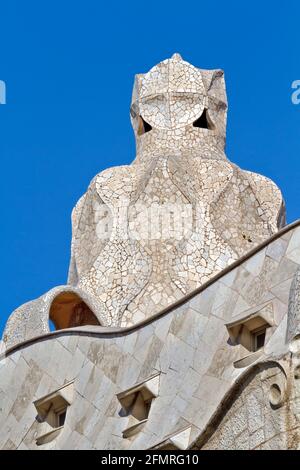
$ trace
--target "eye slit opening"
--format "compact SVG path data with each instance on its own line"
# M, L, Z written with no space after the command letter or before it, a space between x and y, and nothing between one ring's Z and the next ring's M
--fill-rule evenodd
M139 116L138 127L138 135L143 135L143 134L151 131L152 130L152 126L147 122L145 121L141 115Z
M193 122L193 126L198 128L202 128L210 130L212 130L214 129L214 125L211 120L208 114L208 111L205 107L203 111L203 112L199 118L195 121Z
M130 114L133 119L135 119L137 116L136 112L132 106L130 109Z

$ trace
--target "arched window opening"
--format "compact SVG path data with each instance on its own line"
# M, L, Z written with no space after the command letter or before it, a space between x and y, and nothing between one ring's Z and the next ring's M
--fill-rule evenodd
M87 305L77 294L70 292L63 292L56 297L52 303L50 310L50 317L49 322L51 331L80 326L91 325L100 325L100 324L97 318Z

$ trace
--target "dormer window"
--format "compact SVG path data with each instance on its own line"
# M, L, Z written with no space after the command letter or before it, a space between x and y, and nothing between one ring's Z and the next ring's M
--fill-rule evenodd
M266 330L267 326L264 326L264 327L257 329L259 330L252 331L253 341L253 351L257 351L263 348L265 343L266 334Z
M252 362L261 355L262 351L269 336L269 329L274 325L273 312L273 306L271 301L269 303L262 305L261 308L254 308L241 313L234 321L226 324L227 329L230 337L230 341L233 346L240 345L240 354L241 358L236 361L234 365L237 367L244 367Z
M66 384L57 390L34 402L34 405L38 413L37 420L39 422L38 435L36 439L37 446L46 444L57 438L64 426L66 420L68 407L71 405L73 398L73 382L71 382Z
M149 378L118 394L117 397L122 407L120 414L129 418L127 427L123 431L123 438L130 438L140 431L146 423L148 419L152 402L159 394L159 377L160 373L157 373Z
M67 412L66 408L61 411L57 413L57 423L58 427L62 427L64 425L66 417Z

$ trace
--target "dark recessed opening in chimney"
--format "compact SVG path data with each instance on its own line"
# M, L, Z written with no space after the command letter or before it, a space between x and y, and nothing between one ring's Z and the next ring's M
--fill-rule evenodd
M139 120L138 135L142 135L143 134L151 131L152 130L152 126L147 122L144 120L142 116L139 116Z
M195 121L194 120L193 126L198 128L202 128L212 130L214 127L208 115L208 112L206 108L203 111L202 115Z

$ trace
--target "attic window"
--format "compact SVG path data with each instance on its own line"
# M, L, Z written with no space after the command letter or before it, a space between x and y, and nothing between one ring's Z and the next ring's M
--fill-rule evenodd
M194 120L193 126L198 128L202 128L212 130L214 129L214 126L208 114L208 111L205 107L202 114L195 122Z
M138 135L142 135L146 133L151 131L152 130L152 126L147 122L143 119L143 118L140 114L138 124Z
M256 331L252 332L253 338L253 351L257 351L264 347L266 334L266 328L268 327L264 326L266 327L260 328Z
M58 413L57 416L57 421L58 427L60 427L64 425L66 417L67 410L65 408L64 410Z
M70 382L57 390L35 401L34 405L38 413L37 420L39 423L38 432L38 436L36 439L36 444L39 445L47 444L57 438L64 426L66 420L68 407L70 406L73 400L73 382Z
M266 302L259 307L255 307L243 312L236 317L234 321L230 322L225 325L228 331L230 338L230 342L234 347L239 345L240 353L240 358L233 363L236 368L246 367L261 356L265 344L268 340L272 332L272 327L275 326L272 302Z
M159 377L160 373L159 373L152 376L140 383L135 385L129 389L118 394L117 397L122 407L120 415L129 418L127 427L123 431L123 438L129 438L133 436L142 429L142 428L146 423L148 419L152 403L153 400L158 396L159 390Z
M241 344L244 348L250 352L255 352L263 348L265 343L266 333L267 328L271 326L265 319L258 315L256 315L243 321L237 322L229 327L227 326L233 344Z

